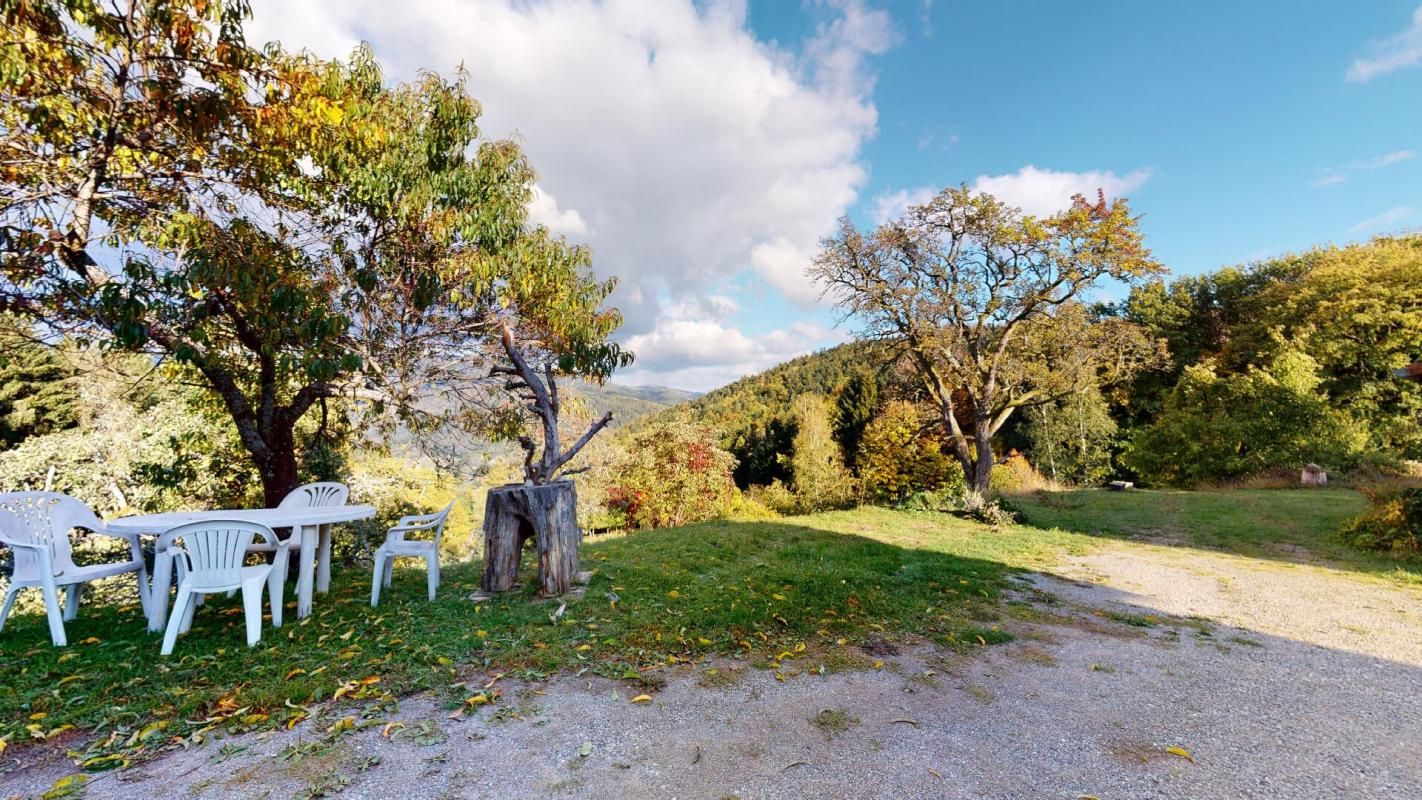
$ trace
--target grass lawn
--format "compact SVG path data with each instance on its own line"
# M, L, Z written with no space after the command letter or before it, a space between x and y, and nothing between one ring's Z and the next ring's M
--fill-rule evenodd
M1359 551L1344 544L1337 535L1346 521L1367 509L1366 499L1352 489L1192 491L1176 490L1139 490L1120 492L1089 489L1015 496L1011 503L1024 525L1088 535L1216 550L1268 560L1316 563L1406 582L1422 583L1422 564Z
M534 603L526 590L479 606L468 599L480 577L477 563L448 566L437 602L426 603L423 574L399 571L377 610L368 607L369 568L336 567L330 595L317 596L314 616L265 632L257 648L244 647L240 601L214 598L198 612L191 633L180 638L172 658L159 657L159 634L147 634L136 601L87 605L68 627L70 648L50 647L42 613L18 613L0 636L0 739L13 746L42 739L67 744L90 769L113 767L230 731L268 729L316 716L336 726L376 724L396 698L422 689L439 692L451 710L501 704L490 674L536 679L559 670L587 672L627 682L628 699L661 685L668 671L709 656L736 657L782 677L874 665L858 645L871 638L918 636L952 647L979 647L1010 638L991 622L1002 617L1001 595L1012 570L1048 566L1065 553L1085 553L1107 538L1136 538L1286 560L1315 560L1313 553L1347 568L1422 581L1415 567L1347 551L1331 537L1343 520L1362 509L1362 499L1350 491L1067 492L1016 499L1025 524L995 528L945 515L868 508L763 522L724 521L585 541L583 567L597 571L583 598L557 617L558 602Z
M316 713L318 703L337 698L360 718L375 718L388 700L426 688L444 693L451 708L496 701L496 687L484 690L490 671L534 679L557 670L581 670L628 681L629 697L659 685L667 668L712 654L734 656L787 677L809 671L873 666L856 645L869 636L914 634L951 646L980 646L1009 638L988 623L1009 568L997 556L1041 548L1031 531L991 529L955 518L868 509L772 522L719 522L587 541L583 566L597 571L584 597L555 620L558 603L534 603L525 592L478 606L467 598L479 582L477 563L448 567L437 602L427 603L422 572L399 572L377 610L368 606L369 571L359 567L336 568L331 595L318 596L313 617L265 631L256 648L245 648L239 599L211 598L168 659L158 656L159 634L148 634L135 602L86 606L68 627L70 648L51 648L41 613L17 614L0 636L0 735L12 745L44 738L77 747L76 759L92 769L118 766L160 750L202 741L218 732L287 726Z

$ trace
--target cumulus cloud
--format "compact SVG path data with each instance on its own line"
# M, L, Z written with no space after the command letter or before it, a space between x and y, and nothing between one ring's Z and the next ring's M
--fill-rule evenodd
M633 369L618 375L618 382L633 384L667 384L698 391L708 390L790 359L844 340L843 333L812 322L799 322L752 337L720 320L708 318L667 317L650 332L630 337L626 344L639 355Z
M1409 27L1393 35L1368 43L1368 54L1353 61L1347 72L1347 79L1352 82L1366 82L1398 70L1422 64L1422 5L1413 12Z
M1415 212L1412 208L1405 206L1397 206L1389 209L1373 217L1361 221L1349 228L1349 232L1355 234L1372 233L1395 227L1397 224L1413 217Z
M795 46L759 41L749 29L742 0L643 2L636 0L315 0L301 3L256 0L250 39L278 39L290 48L306 47L324 56L342 56L366 39L392 78L407 79L423 68L448 74L462 64L472 93L485 107L481 125L485 136L516 137L541 175L532 218L593 247L596 270L622 278L615 300L628 320L623 336L646 334L664 317L663 305L707 292L745 269L805 307L818 297L804 274L820 238L855 200L867 174L859 150L877 127L868 59L890 47L895 37L888 16L855 0L836 0L806 7L821 18L809 38Z
M1151 176L1150 169L1136 169L1124 175L1118 175L1112 171L1067 172L1042 169L1028 164L1015 173L993 176L980 176L973 182L973 188L991 194L1003 202L1020 208L1029 215L1045 216L1067 208L1073 195L1081 194L1093 199L1099 189L1111 198L1129 194L1144 185Z
M1111 198L1129 194L1142 186L1152 176L1149 169L1138 169L1124 175L1118 175L1112 171L1067 172L1041 169L1028 165L1013 173L994 176L978 176L971 184L972 189L991 194L1007 204L1021 208L1027 215L1046 216L1061 210L1069 205L1071 197L1078 193L1094 200L1098 188ZM874 198L871 214L877 225L901 216L909 206L925 204L940 191L940 187L922 186L883 193Z

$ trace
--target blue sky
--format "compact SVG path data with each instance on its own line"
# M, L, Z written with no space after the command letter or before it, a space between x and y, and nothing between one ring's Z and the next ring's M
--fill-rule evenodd
M640 359L620 380L703 390L845 337L802 274L819 238L842 212L867 225L945 185L965 182L991 190L1030 210L1045 211L1076 189L1129 195L1156 256L1179 275L1327 243L1422 226L1422 6L1408 2L989 3L847 0L764 2L665 0L412 0L395 9L375 0L311 0L298 6L257 0L254 34L335 57L368 40L393 81L426 69L469 68L471 90L486 106L486 134L518 138L542 174L534 218L594 248L598 270L624 280L615 300L628 316L623 338Z

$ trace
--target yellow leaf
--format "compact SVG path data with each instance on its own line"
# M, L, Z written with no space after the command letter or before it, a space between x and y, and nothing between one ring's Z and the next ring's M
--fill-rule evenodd
M772 598L778 601L782 601L786 599L784 595L776 593L772 594Z
M701 645L705 646L709 646L713 644L711 640L703 637L698 637L697 642Z
M301 668L297 668L289 671L285 676L285 680L290 680L298 675L307 674L307 670Z
M382 737L387 738L395 731L406 727L405 723L401 722L390 722L383 727L381 734Z
M478 629L475 634L478 638L482 639L487 637L487 631L482 629Z
M360 683L364 685L370 685L381 682L382 678L376 675L371 675L360 680Z
M671 590L666 593L666 596L673 599L679 598L681 596L678 590Z
M873 668L877 670L882 669L884 665L884 660L876 660L873 664Z
M804 652L807 648L806 644L802 642L797 644L794 648L794 651L797 653Z
M354 633L354 629L350 629L339 637L343 641L348 641Z
M650 702L653 698L647 694L641 694L632 698L630 702L638 704Z
M593 647L589 644L582 644L575 649L580 652L589 650Z
M442 666L448 666L452 664L452 660L444 656L440 656L436 659L438 664Z
M47 712L37 712L29 715L29 720L41 720L47 717Z
M490 703L490 698L485 694L476 694L466 699L465 703L471 705L482 705Z
M1165 748L1164 752L1184 759L1193 763L1193 759L1189 751L1182 747L1178 746L1172 746Z
M90 636L80 642L80 644L98 644L102 641L97 637Z

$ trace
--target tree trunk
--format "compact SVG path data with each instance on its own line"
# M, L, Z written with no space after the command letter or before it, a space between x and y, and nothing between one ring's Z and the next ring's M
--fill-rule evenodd
M508 591L514 587L524 541L534 540L539 560L539 597L552 597L566 593L571 589L578 573L581 532L576 520L576 490L573 482L564 480L545 485L512 484L490 490L486 502L484 529L484 568L481 586L487 592Z
M280 434L267 438L267 452L265 460L253 454L263 486L264 505L269 508L275 508L298 484L298 469L294 438L294 430L284 436Z
M990 490L991 474L994 461L991 445L991 435L985 425L979 425L975 433L975 441L976 457L973 463L973 471L969 476L970 484L975 492L985 497Z

